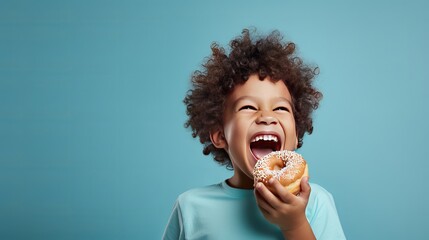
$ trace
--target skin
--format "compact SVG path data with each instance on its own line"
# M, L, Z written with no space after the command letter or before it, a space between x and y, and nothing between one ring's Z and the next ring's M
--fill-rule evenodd
M305 209L307 205L311 189L307 178L303 178L301 182L301 192L296 196L290 193L276 180L270 181L272 192L264 184L259 183L254 186L253 169L258 159L251 153L250 142L255 136L263 134L272 134L278 136L281 143L281 150L295 150L298 142L295 127L295 122L292 107L292 97L283 81L272 82L268 77L262 81L255 75L251 75L244 84L236 86L226 100L223 123L223 127L211 132L211 139L216 148L222 148L228 153L234 168L234 175L228 180L228 184L235 188L250 189L254 188L257 203L265 218L270 222L279 226L285 238L290 239L316 239L305 216Z

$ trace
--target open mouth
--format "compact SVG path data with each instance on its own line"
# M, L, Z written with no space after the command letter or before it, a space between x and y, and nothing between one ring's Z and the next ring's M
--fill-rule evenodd
M281 150L281 144L280 139L278 136L270 134L266 134L262 135L258 135L251 139L250 148L252 153L254 157L258 160L264 156L274 151L278 151Z

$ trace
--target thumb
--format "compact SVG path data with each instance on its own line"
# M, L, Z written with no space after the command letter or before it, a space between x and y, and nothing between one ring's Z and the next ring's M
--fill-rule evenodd
M310 177L306 176L301 179L300 187L301 185L301 193L300 191L299 196L307 200L308 200L310 195L311 189L309 182L309 178Z

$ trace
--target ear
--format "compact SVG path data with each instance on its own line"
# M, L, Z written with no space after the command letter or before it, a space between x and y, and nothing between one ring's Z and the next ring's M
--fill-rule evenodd
M295 149L296 151L298 144L298 136L296 136Z
M211 131L210 133L210 137L211 141L216 148L225 148L227 145L227 143L225 139L223 131L219 130L215 130L217 131Z

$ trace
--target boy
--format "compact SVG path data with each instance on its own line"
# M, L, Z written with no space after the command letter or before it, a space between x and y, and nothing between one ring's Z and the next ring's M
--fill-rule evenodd
M178 197L163 237L165 239L331 239L345 239L331 194L317 184L309 184L307 177L301 181L301 192L295 196L284 189L277 180L269 182L272 192L262 183L254 184L252 172L256 161L264 155L274 150L294 150L302 146L304 134L313 132L311 112L317 108L322 95L312 84L316 70L304 64L295 54L295 44L282 42L282 36L276 31L265 37L253 37L249 31L245 29L241 36L231 41L229 53L214 43L211 47L212 55L203 65L203 71L196 71L192 77L193 86L184 100L189 118L185 126L192 128L194 138L198 136L204 147L203 154L212 154L216 161L234 171L232 177L218 184L189 190Z

